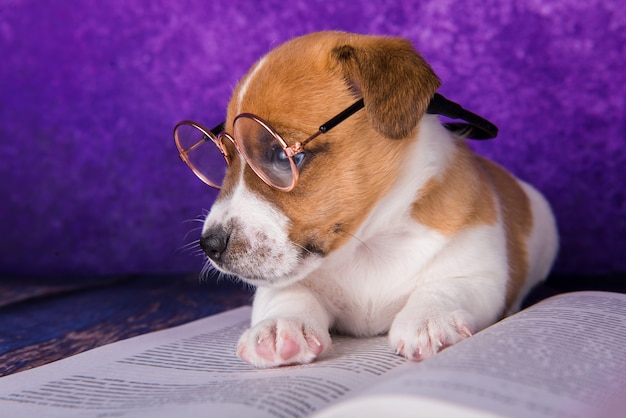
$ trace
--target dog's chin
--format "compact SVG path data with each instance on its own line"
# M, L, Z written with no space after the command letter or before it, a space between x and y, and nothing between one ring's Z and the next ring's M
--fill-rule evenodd
M242 281L255 287L268 287L277 288L286 287L304 279L320 266L322 259L320 256L309 256L302 260L286 272L283 267L280 273L275 269L251 268L243 268L240 266L228 266L219 264L210 259L211 264L216 270L229 276L233 276Z

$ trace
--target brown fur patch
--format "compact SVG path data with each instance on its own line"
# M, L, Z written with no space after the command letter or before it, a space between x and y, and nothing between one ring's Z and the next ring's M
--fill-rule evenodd
M532 230L533 222L530 199L513 176L498 164L484 158L478 158L483 169L488 175L499 197L501 212L507 240L507 252L509 268L509 278L506 297L506 309L510 308L517 297L524 283L529 271L529 263L527 245L527 239Z
M433 178L426 184L412 208L412 216L420 223L447 235L452 235L464 227L485 224L495 224L497 220L497 210L492 188L485 172L476 169L478 157L470 151L464 143L459 141L456 153L448 168L441 178Z
M525 281L529 268L526 241L532 229L532 215L529 198L514 177L504 169L495 163L472 153L465 144L459 143L455 157L441 179L433 178L428 182L413 205L412 215L418 222L449 236L468 226L491 225L497 223L499 206L506 235L509 274L505 306L509 308L515 300Z
M426 61L416 52L408 40L397 38L370 36L362 36L355 42L343 44L333 49L333 54L342 65L346 81L352 90L362 94L370 121L375 130L386 137L396 139L406 138L415 134L415 129L419 120L425 112L430 101L441 82Z

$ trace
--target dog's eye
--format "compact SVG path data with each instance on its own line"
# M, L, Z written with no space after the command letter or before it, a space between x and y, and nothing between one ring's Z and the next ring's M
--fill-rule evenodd
M302 152L298 153L293 156L296 166L299 167L301 166L303 161L304 161L305 154Z
M288 158L284 150L279 146L277 145L270 148L268 152L268 157L267 159L272 170L279 172L291 172L291 166ZM299 168L304 160L304 153L299 153L293 156L296 166Z

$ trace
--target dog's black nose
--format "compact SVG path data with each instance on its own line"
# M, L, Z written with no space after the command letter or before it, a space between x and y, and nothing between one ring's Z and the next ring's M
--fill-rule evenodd
M217 262L221 261L222 256L227 247L230 236L228 232L221 228L217 229L210 229L200 240L200 246L210 259Z

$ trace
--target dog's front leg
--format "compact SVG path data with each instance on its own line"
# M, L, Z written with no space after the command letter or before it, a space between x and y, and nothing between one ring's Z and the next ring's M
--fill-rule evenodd
M420 285L413 291L404 307L396 316L390 328L389 341L396 353L411 360L420 361L432 356L442 349L461 341L496 320L504 304L498 302L502 298L493 286L489 286L489 280L471 279L467 277L463 279L442 279Z
M307 288L297 284L281 289L259 288L256 292L253 305L252 326L240 337L237 349L238 356L243 360L261 368L275 367L285 365L310 363L331 346L331 340L329 330L331 320L329 315L316 298Z

